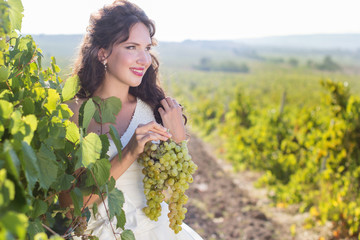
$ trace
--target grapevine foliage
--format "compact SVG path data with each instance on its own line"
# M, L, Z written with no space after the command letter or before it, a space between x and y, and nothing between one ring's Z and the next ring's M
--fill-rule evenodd
M24 36L20 35L23 8L21 0L0 0L0 7L0 153L0 239L47 239L50 234L52 239L69 238L74 230L86 227L86 221L90 215L90 209L84 207L83 197L92 194L98 194L102 200L108 201L108 215L110 219L116 217L118 221L117 227L122 227L121 239L134 239L132 232L124 229L125 220L122 208L124 201L123 193L115 188L115 180L109 177L110 163L106 154L110 143L106 134L98 135L86 131L90 121L93 117L102 123L113 122L114 115L120 111L121 103L119 99L111 98L106 100L96 99L89 99L81 107L79 124L69 121L73 114L65 102L73 98L79 88L79 79L75 76L63 81L59 76L60 69L56 64L55 58L52 58L51 67L47 69L42 68L43 55L30 35ZM61 192L69 192L73 203L73 208L62 208L59 204L58 197ZM111 127L110 134L114 139L118 139L118 133ZM121 154L121 145L119 141L115 141L116 146ZM93 213L94 215L98 206L94 203ZM70 213L71 218L64 217Z
M309 212L311 217L306 221L305 226L310 227L330 221L334 227L333 231L334 237L360 237L360 106L360 97L351 94L347 82L326 80L319 81L323 93L320 99L316 99L318 94L314 83L303 91L295 85L302 81L304 85L317 79L303 80L314 77L302 72L297 74L294 81L294 73L283 73L283 80L278 82L276 90L269 86L275 78L280 78L280 74L274 70L266 73L256 73L252 76L234 75L218 75L218 80L209 81L210 75L204 76L194 73L194 76L186 76L176 82L182 86L172 86L177 97L181 99L192 118L193 128L218 147L218 151L238 169L250 169L265 172L257 184L270 188L270 197L278 207L296 203L300 212ZM281 90L286 85L290 93L288 98L285 94L281 105ZM305 101L311 102L305 105ZM272 76L276 72L276 77Z

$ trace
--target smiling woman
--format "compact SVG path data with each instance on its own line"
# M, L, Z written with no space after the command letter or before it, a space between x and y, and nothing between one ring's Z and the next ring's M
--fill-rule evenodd
M125 202L123 207L126 219L125 229L131 229L137 240L202 240L200 236L180 220L175 223L179 225L176 231L170 228L168 216L169 211L166 203L162 202L158 209L162 214L156 221L152 221L142 210L150 203L145 196L144 190L142 166L137 160L144 151L146 143L153 141L167 141L170 137L174 142L185 144L186 135L181 107L172 97L166 97L158 82L158 61L151 51L151 47L156 43L154 39L155 27L153 23L139 7L127 1L119 0L101 9L91 16L88 31L81 46L80 54L74 69L74 75L78 75L81 87L76 98L67 103L74 113L72 120L77 124L79 117L79 110L82 103L90 98L96 98L104 100L116 97L121 100L121 110L115 117L114 127L119 133L121 139L111 139L108 154L111 160L110 174L116 181L115 187L124 193ZM100 204L92 212L85 234L96 236L101 240L118 239L123 230L117 223L118 218L110 219L107 214L108 202L90 195L84 198L84 203L92 209L94 203ZM99 123L92 119L86 131L101 135L110 133L111 123ZM61 198L62 206L71 205L71 200L65 192ZM120 156L117 151L114 142L121 140L123 148Z

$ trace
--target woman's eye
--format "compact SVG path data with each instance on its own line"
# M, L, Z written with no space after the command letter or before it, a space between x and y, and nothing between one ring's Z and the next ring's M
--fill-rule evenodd
M145 48L147 49L145 50L149 51L153 48L150 46L149 46Z
M128 46L125 48L131 50L135 49L135 46Z

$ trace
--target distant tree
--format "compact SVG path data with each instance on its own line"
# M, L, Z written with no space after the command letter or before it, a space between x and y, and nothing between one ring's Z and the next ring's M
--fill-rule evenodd
M211 59L207 57L204 57L200 59L200 61L199 65L196 65L195 68L199 70L206 71L210 71L212 67L211 68L212 62L212 60Z
M313 60L309 59L309 61L308 59L306 65L311 68L311 67L315 67L313 66L315 65Z
M216 66L216 70L228 72L240 72L245 73L249 72L249 67L245 64L239 64L235 62L231 61L225 61Z
M297 59L293 58L290 58L288 61L289 64L293 67L297 67L299 63Z
M332 56L325 56L322 63L321 63L317 65L317 69L325 71L337 71L341 70L341 69L340 65L333 61L331 57Z
M194 67L199 70L204 71L218 71L231 72L235 72L248 73L249 71L249 67L245 64L244 63L240 64L233 61L226 61L214 63L210 58L204 57L202 59L201 57L199 64L195 66Z

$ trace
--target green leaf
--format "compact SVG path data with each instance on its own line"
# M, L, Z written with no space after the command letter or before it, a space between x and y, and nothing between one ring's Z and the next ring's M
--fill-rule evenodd
M106 158L108 150L109 150L110 143L109 142L108 136L106 134L102 134L98 137L100 137L102 144L102 149L100 158Z
M105 184L108 180L110 175L110 172L111 164L108 159L100 159L99 161L98 159L92 167L91 170L94 175L95 178L98 185L101 186ZM90 171L87 171L87 173L86 186L90 186L95 185L95 182L93 177Z
M15 194L15 186L13 182L6 178L7 176L6 169L0 169L0 197L0 206L2 207L6 207L10 202L10 201L14 200Z
M21 31L21 27L22 19L24 15L22 14L24 10L21 0L8 0L8 3L10 7L9 12L9 16L11 24L14 30L15 29Z
M132 231L128 229L126 230L124 230L121 234L121 240L135 240L135 237Z
M98 206L96 202L93 204L92 210L94 218L96 218L96 214L98 213Z
M110 218L111 219L116 215L120 215L122 210L122 206L123 206L125 200L122 192L116 188L115 188L109 193L108 200L108 204L109 208Z
M46 190L50 187L52 183L56 180L58 168L58 165L56 161L56 157L52 151L44 144L41 144L40 151L36 154L38 159L39 164L40 176L40 187L41 187Z
M75 216L81 216L81 209L83 205L83 196L79 188L74 188L70 193L71 198L74 205L74 212Z
M46 233L42 232L41 233L37 233L34 237L34 240L48 240L48 237Z
M20 162L18 157L14 149L13 150L13 146L7 139L4 143L3 147L3 151L5 156L4 158L5 162L5 166L9 173L15 177L17 179L19 178L20 168Z
M7 230L16 236L20 239L25 239L26 234L26 230L28 226L28 219L25 214L18 213L11 211L7 211L0 219L0 224L4 226Z
M62 90L62 94L63 100L64 102L69 100L73 98L80 89L80 84L79 77L76 75L67 79L65 82L64 88Z
M32 207L33 205L33 210L31 214L31 215L32 218L36 218L41 215L45 213L47 211L48 207L48 205L43 201L39 199L36 199L33 204Z
M25 176L28 182L28 191L32 197L32 191L34 188L36 182L38 181L40 173L39 164L35 154L33 150L29 145L28 143L23 141L22 144L22 155L20 158L21 163L25 172Z
M87 167L91 164L95 163L98 158L99 160L102 146L100 138L97 134L93 133L89 133L81 142L81 148L80 146L82 163L85 167Z
M34 133L37 128L37 124L38 124L36 116L32 114L25 116L22 118L23 122L30 126L30 129L26 127L25 126L26 132L24 137L24 141L28 142L30 144L34 135Z
M99 123L115 123L116 119L116 117L115 117L119 112L121 108L121 102L119 98L115 97L111 97L107 99L103 100L94 97L94 101L98 104L94 117L95 121Z
M67 124L66 131L66 139L71 142L73 143L77 143L80 139L80 136L79 129L74 122L70 122L68 126Z
M67 104L61 104L57 106L58 116L59 118L64 119L69 119L73 114L73 113L70 108L69 108Z
M84 111L81 115L83 116L82 121L81 123L79 120L79 126L80 126L85 129L87 129L90 122L94 115L95 111L96 110L95 105L92 99L90 99L85 102L86 103L82 103L86 105L84 105ZM80 121L80 118L79 119Z
M121 157L122 145L120 139L120 137L116 129L113 125L110 125L110 132L109 132L112 139L118 151L119 158L118 158L120 161Z
M30 220L29 225L27 229L27 233L29 237L29 239L33 239L36 234L39 233L44 232L45 230L42 226L42 225L39 219L34 220L36 221L31 221Z
M9 73L9 69L4 66L0 66L0 82L6 81L8 78Z
M50 114L57 108L57 105L60 99L60 97L58 93L57 93L55 89L48 89L48 94L46 104L45 102L44 107L48 110Z
M13 104L9 102L4 100L0 100L0 120L2 121L10 118L11 115L13 111Z
M110 192L114 189L116 184L116 180L111 176L109 181L107 185L107 190Z
M69 189L71 187L72 183L75 179L72 175L62 173L52 185L53 188L57 191L61 191Z
M126 218L125 213L122 209L121 212L119 215L116 215L117 221L117 226L115 227L119 228L124 229L125 224L126 222Z
M24 115L33 114L34 114L35 110L35 106L34 101L30 98L25 98L23 101L23 107Z

